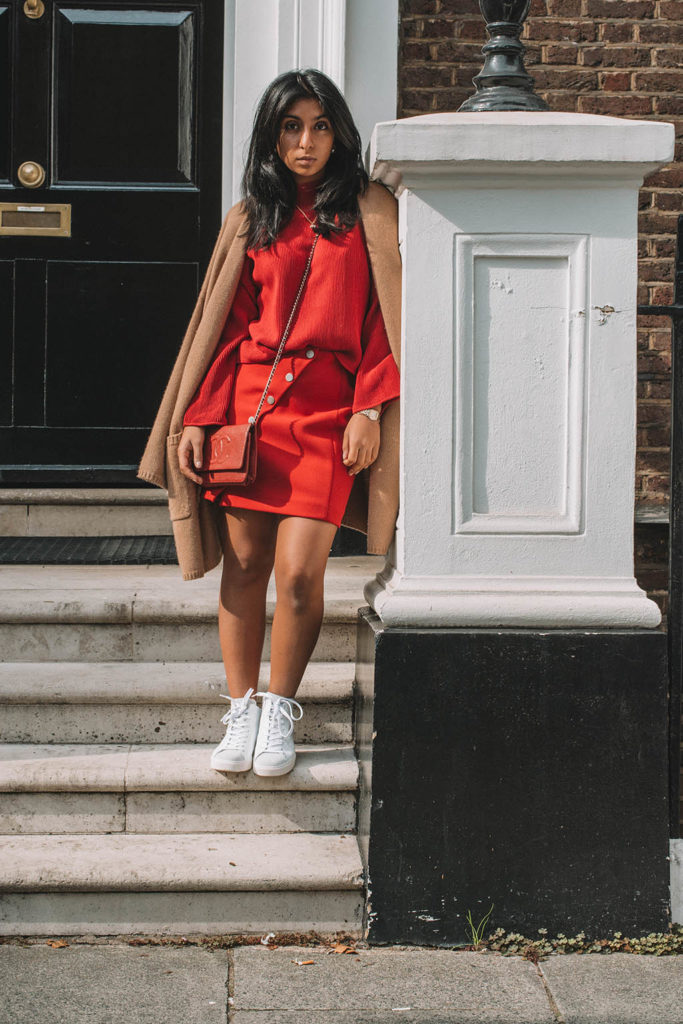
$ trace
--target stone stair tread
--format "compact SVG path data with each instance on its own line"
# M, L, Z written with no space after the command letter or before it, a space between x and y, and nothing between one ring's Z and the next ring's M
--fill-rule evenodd
M217 599L222 569L219 564L200 580L182 581L177 566L27 566L4 566L0 579L0 623L108 623L191 622L216 621ZM384 565L382 556L342 556L328 561L325 577L325 621L355 621L358 607L364 604L363 587ZM272 617L275 601L275 585L273 575L269 583L266 608L268 618Z
M7 589L1 591L0 623L9 624L67 623L72 624L92 624L161 623L184 624L216 621L217 612L217 593L199 593L192 595L164 595L136 591L115 596L116 592L107 588L97 589L90 588L81 590L73 589L68 590L46 589L37 594L34 590ZM324 616L326 622L342 622L355 621L358 608L366 603L362 595L364 576L355 591L347 595L325 595ZM266 602L266 619L271 622L275 607L275 590L269 586ZM108 570L117 566L97 566Z
M297 760L294 769L286 775L272 778L256 776L253 772L221 772L210 768L210 754L216 744L183 743L165 744L24 744L0 744L0 793L54 792L219 791L247 790L252 791L354 791L358 783L358 767L353 747L345 744L296 744Z
M0 836L0 890L4 892L129 891L289 891L352 890L362 888L362 866L356 838L352 835L323 833L264 834L182 833L149 835L136 833L82 834Z
M219 694L227 692L223 663L205 662L85 662L0 662L0 704L164 704L209 704L227 707L227 701ZM355 666L344 662L310 662L305 671L297 698L302 703L344 703L351 700ZM271 665L263 662L259 679L259 690L267 689Z
M38 487L24 487L22 488L3 488L0 494L0 506L15 504L24 505L28 504L41 505L94 505L98 506L127 505L167 505L168 501L166 492L157 488L114 488L100 487L80 488L74 487L60 488Z

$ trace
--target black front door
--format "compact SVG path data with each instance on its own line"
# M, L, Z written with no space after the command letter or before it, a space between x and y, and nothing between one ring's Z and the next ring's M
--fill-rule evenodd
M136 483L135 470L188 321L221 221L223 4L217 0L202 2L61 2L53 0L15 0L0 4L0 121L0 484Z

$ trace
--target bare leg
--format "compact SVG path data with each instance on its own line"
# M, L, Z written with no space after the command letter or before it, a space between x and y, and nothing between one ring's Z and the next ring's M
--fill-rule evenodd
M277 597L271 636L271 671L269 691L287 697L294 697L320 632L324 608L324 573L330 549L337 527L332 523L305 517L283 516L278 527L275 554L275 578Z
M273 568L278 521L279 517L274 513L235 508L226 511L227 536L225 544L218 617L219 635L229 694L233 697L242 697L251 686L256 691L265 633L265 613L267 585Z

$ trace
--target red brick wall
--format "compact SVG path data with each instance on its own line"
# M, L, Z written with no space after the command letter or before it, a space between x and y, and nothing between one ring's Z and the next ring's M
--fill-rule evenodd
M533 0L522 38L527 48L526 65L536 82L536 89L552 109L672 121L677 133L676 162L648 178L641 189L639 230L639 304L671 302L677 216L683 211L683 163L680 139L683 129L683 0ZM458 108L473 91L472 78L482 67L481 47L487 36L477 0L400 0L398 117ZM670 323L668 318L638 318L638 415L636 493L639 514L658 509L666 515L669 480L670 361ZM643 584L661 601L665 587L665 558L661 541L653 545L640 529L637 540L644 575Z

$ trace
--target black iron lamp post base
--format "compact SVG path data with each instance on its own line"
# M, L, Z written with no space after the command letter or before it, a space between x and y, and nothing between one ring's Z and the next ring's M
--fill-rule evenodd
M536 94L532 92L523 93L518 86L495 85L486 87L485 91L476 94L469 99L458 109L463 112L494 111L545 111L549 109L547 104Z
M517 110L534 111L549 110L547 103L533 92L533 79L525 70L523 60L525 49L519 38L530 4L530 0L480 0L480 8L486 20L489 40L482 49L485 61L481 72L473 79L477 92L460 106L459 110L464 112Z

